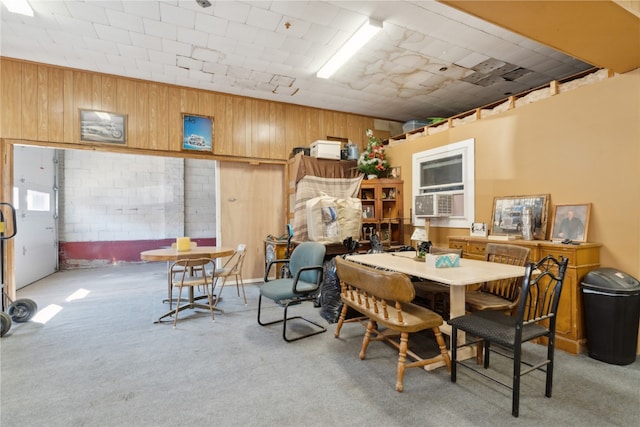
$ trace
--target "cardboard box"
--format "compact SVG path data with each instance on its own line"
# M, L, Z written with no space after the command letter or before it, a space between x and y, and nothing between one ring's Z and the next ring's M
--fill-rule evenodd
M312 143L310 147L311 157L336 160L341 160L341 143L338 141L333 141L317 140Z

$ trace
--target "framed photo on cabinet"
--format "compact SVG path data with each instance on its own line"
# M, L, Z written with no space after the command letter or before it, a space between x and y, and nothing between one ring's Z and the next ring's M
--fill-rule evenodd
M127 116L111 112L91 110L79 109L80 133L80 142L90 142L114 144L126 145L127 139Z
M549 194L541 194L543 195L520 196L494 197L490 235L511 235L515 236L522 235L523 223L522 212L524 207L530 207L533 215L534 228L533 233L534 239L542 240L546 239L549 198Z
M553 218L553 225L551 235L551 239L556 241L558 240L562 241L567 240L573 242L587 242L588 229L590 216L591 203L586 203L582 204L564 204L555 206Z
M214 135L214 121L212 117L201 116L188 114L183 114L183 138L182 149L192 151L212 151Z
M369 218L375 218L374 207L373 205L365 205L361 208L363 208L363 213L362 217L366 219Z

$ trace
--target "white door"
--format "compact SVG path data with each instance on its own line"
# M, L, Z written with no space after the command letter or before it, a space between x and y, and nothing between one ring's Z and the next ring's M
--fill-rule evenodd
M57 215L57 206L55 188L57 169L56 154L54 149L36 147L14 146L14 206L16 210L16 219L17 233L14 238L15 248L15 282L18 289L49 275L56 271L58 262L57 231L56 223Z

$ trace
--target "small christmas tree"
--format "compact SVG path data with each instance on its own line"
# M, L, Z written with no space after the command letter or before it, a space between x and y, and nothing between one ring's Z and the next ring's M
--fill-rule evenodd
M384 147L381 141L373 135L373 131L367 128L366 135L369 141L367 147L360 156L358 160L358 170L367 175L375 175L378 177L386 177L390 166L388 161L387 161Z

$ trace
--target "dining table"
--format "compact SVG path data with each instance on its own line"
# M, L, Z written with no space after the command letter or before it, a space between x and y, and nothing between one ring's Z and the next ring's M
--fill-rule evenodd
M214 246L193 246L186 250L178 250L174 247L170 247L147 250L141 252L140 255L141 260L148 261L162 261L170 263L182 259L198 256L211 259L222 258L233 255L235 248ZM189 287L189 300L187 304L180 306L179 310L200 308L201 309L209 310L209 305L198 303L194 293L193 287ZM160 316L154 323L159 323L165 318L171 316L176 312L174 308ZM168 275L168 286L172 287L172 279L169 270L171 265L169 264L167 275ZM224 312L219 308L214 306L214 310Z
M454 318L465 314L465 292L468 286L485 282L524 276L525 267L478 260L461 258L457 267L437 268L426 263L424 259L417 259L415 250L405 252L388 252L352 255L346 256L348 260L372 267L392 271L400 272L415 277L437 282L449 287L450 307L449 317ZM474 349L469 346L465 348L459 359L475 357ZM443 333L451 336L451 327L445 322L440 328ZM458 343L465 343L465 334L458 331ZM426 370L437 368L438 364L424 366Z

